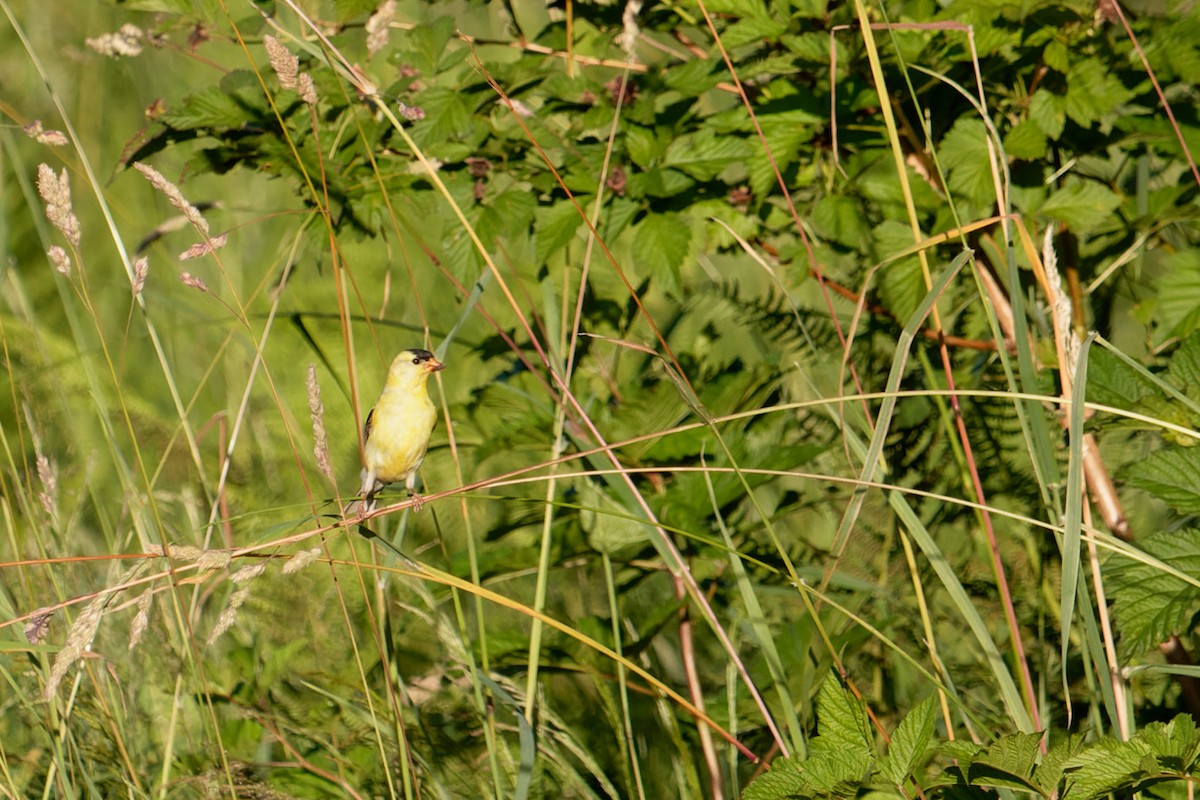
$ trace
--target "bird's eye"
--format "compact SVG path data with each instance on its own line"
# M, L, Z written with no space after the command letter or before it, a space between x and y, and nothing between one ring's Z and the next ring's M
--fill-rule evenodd
M421 359L418 357L414 357L412 361L413 365L418 365L421 363Z

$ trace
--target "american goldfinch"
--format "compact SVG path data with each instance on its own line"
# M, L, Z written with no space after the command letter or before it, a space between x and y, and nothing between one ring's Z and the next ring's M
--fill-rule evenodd
M427 380L431 374L444 369L444 365L430 352L422 349L409 349L399 353L391 364L385 385L375 406L367 416L364 429L364 467L362 471L362 510L369 511L375 508L375 495L386 485L403 481L414 501L414 510L420 510L422 500L415 490L416 473L424 459L437 418L437 410L427 393Z

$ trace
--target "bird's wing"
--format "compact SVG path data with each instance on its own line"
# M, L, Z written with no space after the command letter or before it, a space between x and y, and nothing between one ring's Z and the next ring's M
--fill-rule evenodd
M364 423L363 440L364 444L368 440L371 434L373 426L373 417L375 409L373 407L368 414Z

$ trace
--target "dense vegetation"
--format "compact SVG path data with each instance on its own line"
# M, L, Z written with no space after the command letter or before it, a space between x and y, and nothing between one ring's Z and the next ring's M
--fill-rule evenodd
M1200 757L1200 671L1190 663L1200 595L1200 234L1199 11L1190 4L971 1L828 4L806 0L690 0L686 3L144 0L78 6L2 0L1 132L0 445L2 696L0 786L8 797L818 797L1187 795ZM394 352L419 345L448 364L432 386L443 417L422 470L424 510L393 490L362 529L342 515L358 488L360 430Z

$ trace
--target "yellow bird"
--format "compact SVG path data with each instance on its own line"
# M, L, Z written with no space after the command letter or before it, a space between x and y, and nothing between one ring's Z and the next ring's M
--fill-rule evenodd
M364 467L362 471L362 510L369 511L375 508L375 495L386 485L403 481L414 501L414 510L419 511L423 501L415 490L416 473L424 459L437 418L437 410L427 394L427 382L430 375L443 369L444 365L429 350L409 349L399 353L393 360L383 389L375 406L367 416L364 429Z

